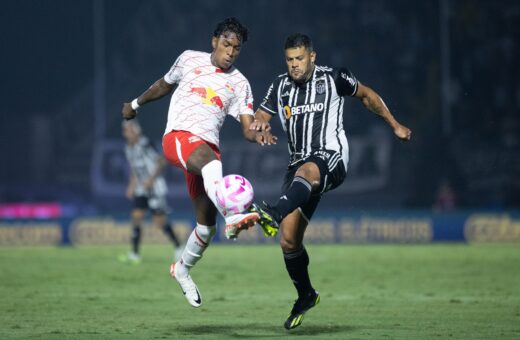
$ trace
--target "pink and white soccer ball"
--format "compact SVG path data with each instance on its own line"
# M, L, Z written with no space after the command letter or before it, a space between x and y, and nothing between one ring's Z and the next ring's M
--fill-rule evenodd
M225 215L231 215L241 213L248 209L252 202L253 202L254 194L253 188L250 182L243 176L232 174L234 175L228 175L223 178L218 185L216 195L217 199L217 203L224 211Z

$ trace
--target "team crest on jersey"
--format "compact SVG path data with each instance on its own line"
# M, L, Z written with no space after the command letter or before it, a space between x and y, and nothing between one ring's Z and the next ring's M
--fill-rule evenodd
M225 86L228 91L233 92L235 91L232 85L228 82L225 84Z
M322 94L325 93L326 89L326 86L324 82L317 82L315 86L316 86L316 91L318 94Z

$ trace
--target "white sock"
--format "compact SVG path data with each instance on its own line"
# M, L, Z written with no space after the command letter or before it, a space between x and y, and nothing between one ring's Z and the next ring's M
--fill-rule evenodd
M205 190L207 195L213 203L222 216L224 216L224 211L218 205L216 196L217 186L220 181L223 177L222 164L220 160L213 160L207 164L201 169L201 173L203 178Z
M176 264L176 274L180 276L184 276L188 274L189 270L201 259L203 253L209 244L216 231L216 225L208 226L197 224L196 228L192 232L186 244L180 259Z

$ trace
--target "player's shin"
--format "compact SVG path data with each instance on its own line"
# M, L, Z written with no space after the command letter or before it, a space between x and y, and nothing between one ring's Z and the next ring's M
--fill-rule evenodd
M139 249L141 237L141 229L140 225L136 225L138 224L134 225L132 229L131 238L132 250L133 254L138 255L139 253Z
M284 261L288 272L298 293L298 296L301 297L313 290L308 272L309 258L306 249L302 246L299 250L288 252L283 253L284 257Z
M213 160L207 164L201 169L201 173L203 178L205 190L207 195L213 203L221 215L224 216L224 212L217 202L216 192L218 184L223 177L222 164L220 160Z
M196 228L192 232L186 244L180 259L176 266L176 275L183 276L187 275L189 271L201 258L203 253L211 241L216 232L216 225L208 226L197 224Z

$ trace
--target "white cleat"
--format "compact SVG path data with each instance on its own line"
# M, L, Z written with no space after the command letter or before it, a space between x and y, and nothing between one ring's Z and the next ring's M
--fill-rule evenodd
M196 285L189 274L184 277L177 277L175 271L176 263L172 263L170 269L170 274L179 284L186 298L190 305L194 307L200 307L202 303L201 296L199 291Z
M259 214L255 212L247 212L247 213L231 215L225 218L226 224L225 231L225 235L227 239L237 239L238 235L242 230L246 230L251 227L255 225L260 218Z

